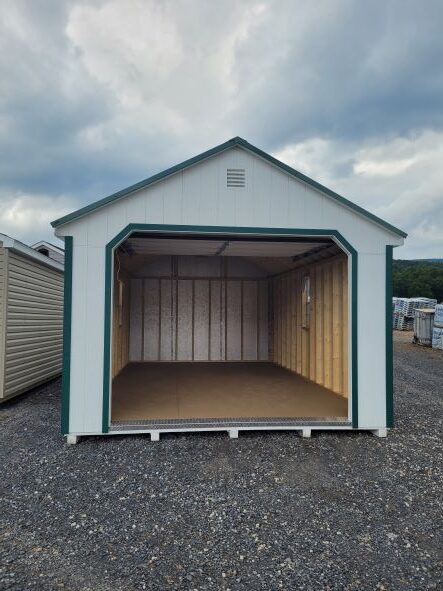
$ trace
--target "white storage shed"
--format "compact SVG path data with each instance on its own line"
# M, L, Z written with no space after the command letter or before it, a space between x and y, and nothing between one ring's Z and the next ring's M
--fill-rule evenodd
M57 236L64 239L66 256L64 358L62 429L72 443L81 435L148 433L156 440L163 431L227 430L232 438L241 430L293 429L308 437L313 429L370 430L381 436L393 425L391 271L393 247L402 245L406 234L238 137L152 177L53 222Z
M60 263L64 264L64 249L58 246L53 244L46 241L40 241L32 245L32 248L42 254Z
M0 402L7 400L59 375L62 369L63 295L63 264L4 234L0 234Z

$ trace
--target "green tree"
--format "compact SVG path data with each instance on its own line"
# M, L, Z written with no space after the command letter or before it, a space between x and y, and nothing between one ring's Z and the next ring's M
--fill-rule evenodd
M393 265L393 294L397 297L424 297L435 298L439 302L443 302L443 262L437 262L422 260L394 260Z

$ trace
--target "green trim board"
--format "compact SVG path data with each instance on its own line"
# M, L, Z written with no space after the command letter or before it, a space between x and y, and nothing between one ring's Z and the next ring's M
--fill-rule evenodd
M71 336L72 314L72 276L73 254L73 236L66 236L64 240L65 242L64 277L64 300L63 323L63 360L62 389L61 412L61 431L64 436L69 433L70 392L70 376L71 354Z
M286 237L291 236L302 236L306 237L319 236L334 237L348 253L351 258L351 343L352 350L351 361L351 410L352 428L358 428L358 363L357 348L358 296L357 292L358 276L358 253L348 241L336 230L308 229L268 228L212 226L174 225L131 223L118 233L106 246L105 258L104 345L102 418L102 430L104 434L109 432L110 424L111 357L112 293L113 265L113 254L116 247L133 232L158 233L204 234L235 235L255 235L259 238L265 235Z
M393 281L393 246L386 246L386 320L386 372L386 427L394 427L394 411L393 388L393 332L392 309Z
M269 154L251 144L240 137L235 137L215 147L128 187L55 220L50 224L55 228L84 216L99 208L158 182L222 152L234 147L240 147L252 153L275 166L286 173L319 191L346 207L393 233L405 238L408 234L399 229L328 188L275 158Z

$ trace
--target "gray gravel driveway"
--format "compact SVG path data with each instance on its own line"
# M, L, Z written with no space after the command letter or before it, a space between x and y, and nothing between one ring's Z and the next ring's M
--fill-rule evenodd
M78 446L67 447L59 433L60 381L54 382L0 408L1 465L0 498L1 590L46 590L218 590L414 590L442 588L442 424L443 355L397 341L395 348L395 375L396 427L385 441L364 433L350 434L317 433L308 441L290 433L250 433L232 441L224 434L166 435L156 444L141 436L84 439Z

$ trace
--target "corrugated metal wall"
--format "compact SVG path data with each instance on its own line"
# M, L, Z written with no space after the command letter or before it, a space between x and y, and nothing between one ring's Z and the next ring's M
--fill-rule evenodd
M272 300L273 318L272 361L297 373L346 397L348 396L348 300L347 257L343 254L326 261L317 263L288 273L273 279ZM309 319L305 316L303 292L303 279L309 276L310 288Z
M242 261L208 257L159 257L145 272L146 276L131 279L130 330L130 361L211 361L238 360L251 361L268 359L268 281L257 268Z
M24 391L61 373L62 365L63 281L63 273L35 262L14 252L8 251L8 279L6 325L5 369L4 382L4 398L9 397Z

